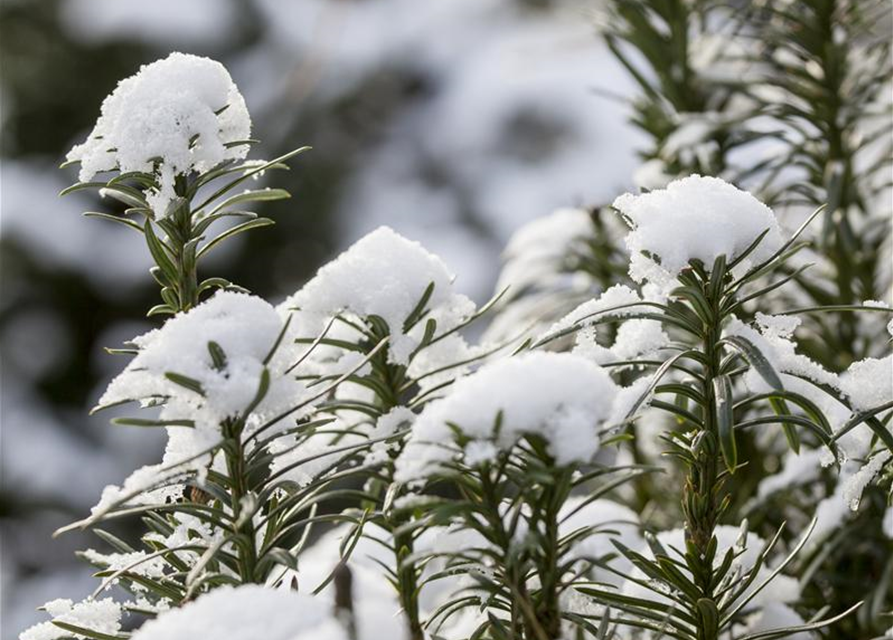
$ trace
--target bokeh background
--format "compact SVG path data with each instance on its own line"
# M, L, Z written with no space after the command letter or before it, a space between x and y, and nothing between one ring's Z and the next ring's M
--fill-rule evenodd
M254 120L255 157L271 157L306 143L315 150L296 159L291 172L272 177L294 197L257 210L276 220L277 226L242 236L207 263L205 275L224 276L276 302L295 290L327 260L371 229L386 223L444 258L458 276L459 288L480 302L491 296L503 245L517 227L560 206L600 204L631 187L638 143L624 102L604 94L629 95L632 86L596 36L598 2L525 0L4 0L0 6L0 117L3 138L0 171L0 335L2 358L2 488L0 494L2 537L2 638L10 638L42 616L34 608L55 597L85 597L97 584L72 552L98 541L73 534L51 541L52 530L85 514L106 484L120 482L134 467L158 460L163 433L109 425L109 415L86 416L105 385L126 363L102 351L154 326L143 314L157 300L141 238L124 228L78 215L102 206L89 195L56 196L75 179L75 171L57 169L67 150L90 132L103 98L140 66L178 50L212 57L226 64L245 97Z

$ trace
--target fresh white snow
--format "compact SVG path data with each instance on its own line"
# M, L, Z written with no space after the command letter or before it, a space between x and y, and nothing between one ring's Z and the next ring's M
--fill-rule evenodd
M522 435L539 435L547 441L551 454L559 465L589 461L599 448L598 428L610 413L617 388L606 371L586 359L569 354L535 352L491 363L455 383L451 393L445 398L430 404L417 419L405 449L397 462L397 476L402 482L421 479L436 471L454 456L461 456L461 450L447 448L453 439L450 425L455 425L470 439L493 442L497 450L509 450ZM499 414L502 420L498 434L493 432ZM480 459L480 450L473 450L473 459Z
M717 257L724 254L730 262L745 251L762 232L769 231L749 257L747 263L757 263L769 257L783 244L780 229L773 211L749 193L741 190L719 178L693 175L671 182L666 188L638 195L624 194L615 200L613 206L625 216L632 228L625 241L631 254L630 275L637 282L649 281L659 285L669 284L692 260L700 260L709 270Z
M250 138L251 123L244 99L223 64L207 58L176 52L166 58L144 66L136 74L121 81L116 88L103 102L100 116L86 141L73 147L66 159L80 162L80 181L89 181L98 173L110 171L155 173L159 188L146 191L147 200L157 217L165 217L168 204L175 198L174 182L177 175L206 171L224 160L245 158L248 150L247 144L227 148L225 144ZM153 163L160 160L157 170Z

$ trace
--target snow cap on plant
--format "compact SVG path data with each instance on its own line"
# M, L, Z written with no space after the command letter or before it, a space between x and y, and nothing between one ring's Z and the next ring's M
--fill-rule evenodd
M160 421L189 422L193 428L186 429L190 440L200 441L199 447L212 445L219 437L219 426L223 419L241 417L249 408L253 418L271 417L297 404L304 395L305 388L286 372L293 361L294 348L280 339L284 330L284 322L273 306L258 297L236 292L222 291L200 305L167 321L164 325L132 340L139 351L122 373L113 380L99 401L100 407L136 400L146 403L163 403Z
M339 314L363 320L374 317L381 318L387 325L390 333L389 358L394 364L407 364L413 351L420 344L427 320L435 319L438 333L450 330L474 312L474 303L465 296L454 292L452 284L454 277L441 259L425 250L421 244L407 239L387 227L380 227L362 238L334 260L320 269L315 277L279 307L284 312L295 311L303 330L313 335L321 333L330 319ZM404 326L422 302L429 313L411 327Z
M211 59L175 52L166 58L141 67L138 73L121 81L116 88L103 102L100 116L86 141L72 148L66 159L80 162L80 180L85 183L98 173L113 170L154 174L158 188L149 187L145 193L156 217L165 217L168 204L175 198L175 176L206 171L224 160L237 160L246 157L248 144L232 144L250 138L251 123L244 99L223 65Z
M783 244L780 229L773 211L753 196L718 178L693 175L671 182L666 188L638 195L624 194L614 201L613 206L622 213L632 228L625 241L631 254L630 275L637 282L649 281L659 285L667 285L693 260L699 260L709 269L719 255L725 255L729 262L743 254L765 231L765 236L747 258L746 263L758 263L770 257Z
M447 397L432 403L422 412L415 424L405 449L397 461L397 478L401 481L418 480L436 472L455 457L464 458L467 464L476 464L512 447L518 439L526 435L541 436L558 465L590 461L599 448L599 428L610 415L617 388L606 371L586 359L569 354L534 352L485 365L475 373L457 381ZM462 433L462 446L449 446L455 436L452 425Z
M347 640L349 636L341 624L333 615L333 606L321 598L315 598L284 590L273 589L257 585L243 585L235 588L227 586L220 587L177 609L170 610L147 622L132 636L132 640L192 640L198 638L213 638L217 640L255 640L259 638L266 640Z

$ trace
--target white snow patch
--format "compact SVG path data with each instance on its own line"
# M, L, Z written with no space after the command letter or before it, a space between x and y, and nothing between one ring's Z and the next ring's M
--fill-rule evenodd
M761 233L768 230L767 234L745 262L756 263L767 258L782 245L780 228L772 210L751 195L718 178L694 175L669 183L667 188L639 195L625 194L616 199L613 206L626 217L632 229L625 239L631 255L630 275L637 282L650 281L659 285L667 285L693 260L700 260L709 270L717 257L724 254L730 262L748 248Z
M147 189L146 197L157 217L164 217L169 203L175 198L175 175L206 171L224 160L245 158L248 148L247 144L226 148L226 143L250 138L251 122L244 99L223 65L207 58L175 52L166 58L141 67L138 73L121 81L116 88L103 102L100 116L86 141L73 147L66 159L81 161L79 179L84 182L91 180L97 173L116 170L122 173L136 171L155 174L159 189ZM162 160L156 168L155 159Z
M604 370L586 359L569 354L534 352L485 365L475 373L457 381L448 397L429 404L416 421L405 449L397 461L396 477L402 481L418 480L435 471L454 455L462 455L462 451L449 447L454 438L449 424L455 425L471 439L492 441L499 450L510 449L520 437L527 434L543 436L558 465L589 461L599 448L598 427L610 414L617 387ZM497 418L501 413L501 424L498 434L493 433Z

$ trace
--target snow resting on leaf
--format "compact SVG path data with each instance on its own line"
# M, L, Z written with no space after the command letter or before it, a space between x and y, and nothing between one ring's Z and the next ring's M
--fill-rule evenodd
M893 401L893 355L889 355L883 358L867 358L853 363L840 377L841 390L847 395L854 411L861 412L876 409Z
M461 457L466 452L446 446L453 440L452 424L473 442L485 441L493 444L494 448L472 446L473 460L478 463L489 448L491 454L508 449L523 435L538 435L546 440L551 454L559 465L589 461L599 448L598 428L610 415L617 388L606 371L586 359L569 354L537 352L487 364L474 373L457 381L449 395L428 405L416 421L406 447L396 463L396 477L401 481L420 480L457 456ZM501 414L499 433L493 430Z
M121 605L109 598L97 600L89 599L76 603L69 599L59 599L48 602L43 607L53 620L110 636L116 635L121 629L121 622L122 610ZM19 640L59 640L71 638L85 638L86 636L71 633L50 622L41 622L20 633Z
M425 250L422 245L404 238L388 227L380 227L361 239L334 260L320 269L315 277L279 307L284 312L294 310L302 330L315 336L322 332L332 317L342 313L345 317L365 319L376 316L384 320L390 330L389 359L396 364L407 364L413 351L419 344L424 333L426 321L431 318L437 321L437 334L450 330L474 312L474 303L465 296L454 293L452 286L453 276L441 259ZM428 287L433 284L433 290L424 307L430 311L423 319L407 330L403 325L422 300Z
M623 214L632 229L624 241L631 253L630 276L637 282L649 281L662 286L667 285L693 260L700 260L709 270L717 257L724 254L730 262L741 254L766 230L766 235L745 261L753 265L770 257L783 243L777 219L771 209L751 195L718 178L693 175L671 182L666 188L639 195L625 194L615 199L613 206Z
M154 174L159 187L145 192L156 217L164 217L168 205L175 196L174 185L176 175L207 171L222 161L243 159L249 146L242 144L227 148L227 143L249 139L251 130L251 121L243 98L224 66L212 59L175 52L166 58L141 67L138 73L121 81L116 88L103 102L100 116L86 141L74 147L67 155L68 161L80 161L79 179L84 183L100 172L117 170L123 173L135 171Z
M284 340L274 349L285 325L274 307L257 297L239 293L222 291L198 306L169 320L161 327L134 339L138 352L122 373L113 380L99 401L100 407L134 400L163 404L159 420L177 423L188 421L195 426L168 426L169 442L165 458L166 465L198 454L220 442L220 424L224 419L241 416L257 398L265 368L270 376L268 389L246 420L246 431L254 428L264 419L276 416L298 404L305 397L305 387L285 372L294 361L294 347Z
M585 327L606 318L621 318L651 310L648 305L638 303L661 302L664 298L651 294L650 288L645 297L626 285L616 284L606 290L598 296L581 304L549 328L546 332L538 337L544 339L570 329L576 326Z
M132 636L132 640L192 640L200 638L219 640L346 640L349 636L331 613L332 604L321 598L314 598L288 591L268 588L257 585L244 585L234 588L228 586L220 587L177 609L170 610L147 622Z

